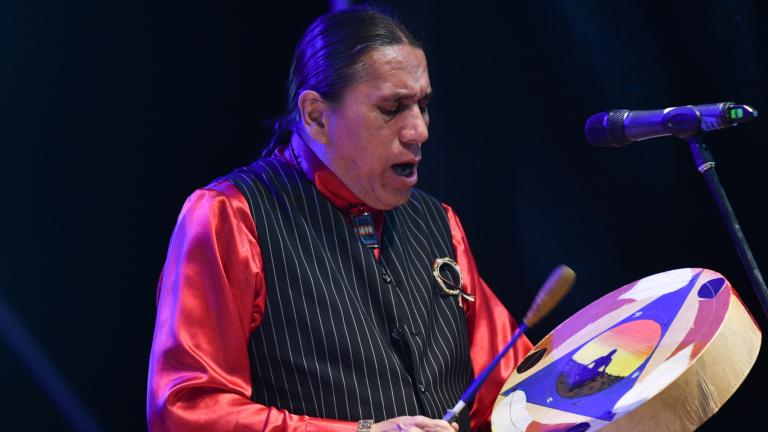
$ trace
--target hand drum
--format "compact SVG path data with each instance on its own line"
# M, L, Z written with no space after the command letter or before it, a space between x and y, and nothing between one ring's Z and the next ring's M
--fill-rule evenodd
M759 328L727 280L715 271L694 268L675 270L647 277L610 293L589 305L561 324L534 347L509 378L496 402L492 417L492 429L497 432L581 432L601 429L605 431L682 431L695 429L716 412L738 387L754 364L760 347L761 335Z

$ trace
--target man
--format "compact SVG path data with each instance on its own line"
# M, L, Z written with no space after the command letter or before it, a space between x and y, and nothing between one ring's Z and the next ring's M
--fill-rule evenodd
M458 218L452 210L415 188L422 145L428 138L430 84L424 52L412 36L395 20L364 6L325 15L312 24L298 46L290 72L288 114L277 123L275 138L261 159L195 192L186 202L173 235L158 291L158 315L150 362L147 419L151 430L312 430L439 431L488 429L492 405L504 380L531 346L522 339L478 394L470 410L453 426L439 419L511 335L517 324L480 278Z

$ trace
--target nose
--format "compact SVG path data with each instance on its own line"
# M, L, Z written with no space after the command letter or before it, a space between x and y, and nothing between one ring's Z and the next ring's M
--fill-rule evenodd
M400 131L400 139L402 143L411 145L415 144L420 145L428 139L428 128L429 120L428 113L424 111L415 103L408 111L405 117L405 121Z

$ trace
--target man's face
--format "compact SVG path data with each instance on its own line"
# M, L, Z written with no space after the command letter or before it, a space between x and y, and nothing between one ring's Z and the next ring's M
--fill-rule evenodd
M421 49L406 45L397 45L373 50L365 56L365 66L362 80L351 86L345 93L342 100L331 108L328 118L327 142L324 149L324 161L339 178L361 199L371 207L386 210L402 205L409 199L411 191L417 181L417 167L421 157L421 144L427 140L429 119L427 111L427 104L431 91L425 55Z

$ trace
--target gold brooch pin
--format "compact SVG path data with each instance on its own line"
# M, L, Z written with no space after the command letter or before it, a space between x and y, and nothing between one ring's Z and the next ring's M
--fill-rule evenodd
M457 263L450 258L438 258L433 262L432 272L439 286L445 294L452 296L457 296L459 306L463 306L462 298L472 302L475 302L475 296L469 294L462 290L462 275L461 270Z

